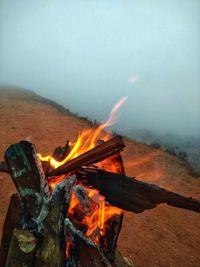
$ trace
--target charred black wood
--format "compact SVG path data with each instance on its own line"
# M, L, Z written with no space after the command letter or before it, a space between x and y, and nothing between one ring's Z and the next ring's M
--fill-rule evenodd
M115 259L115 255L117 244L118 237L121 230L123 219L123 214L119 215L115 214L117 215L113 215L106 223L105 235L103 236L102 237L100 241L100 245L106 257L109 261L112 265Z
M83 235L81 231L76 229L75 228L68 218L66 219L65 220L65 233L67 245L66 258L66 267L78 267L76 266L85 267L112 267L112 266L108 261L103 253L92 241L92 240Z
M21 142L10 146L5 153L5 159L10 173L14 183L23 202L25 210L27 211L31 218L32 218L39 223L47 216L48 212L49 189L42 167L41 163L37 155L34 145L26 141L21 141Z
M118 152L119 152L123 149L125 145L123 141L121 136L116 136L114 137L108 141L103 143L84 153L69 161L56 169L52 170L48 175L49 176L54 176L64 174L77 169L83 166L89 165L103 160L113 155Z
M74 185L76 181L75 175L63 180L60 184L56 185L52 193L49 210L48 216L46 218L43 223L44 230L43 237L40 243L40 245L36 253L35 266L50 267L61 267L65 266L65 255L66 247L64 235L64 220L67 210L70 198L69 197L69 193Z
M54 155L52 155L55 160L60 161L64 160L70 152L70 143L68 140L66 144L64 147L60 146L56 148L53 154Z
M14 228L16 227L19 228L21 227L21 219L23 211L23 207L22 207L20 199L18 195L19 194L13 194L10 199L10 202L6 216L3 227L1 243L0 254L0 266L5 266L5 262L7 257L8 251L10 244Z
M9 171L7 165L5 161L0 161L0 172L4 172L9 173Z
M34 267L34 261L37 244L37 240L33 234L27 230L24 230L15 228L13 232L12 238L11 241L6 262L5 267L18 267L25 266Z
M88 168L83 169L76 173L78 178L79 179L87 181L87 184L91 185L100 191L101 194L105 196L106 200L112 205L128 211L139 213L145 211L143 210L155 208L157 204L165 203L172 206L185 209L191 210L196 212L200 212L200 201L190 197L186 197L164 189L152 184L150 184L119 174L112 173L101 170Z

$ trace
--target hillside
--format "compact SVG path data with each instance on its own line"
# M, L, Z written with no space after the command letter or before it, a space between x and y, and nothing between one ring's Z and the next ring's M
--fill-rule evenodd
M166 266L196 267L200 266L200 214L167 206L168 205L160 205L155 209L146 211L140 214L125 213L124 223L119 240L119 247L125 255L131 258L136 265L141 267ZM90 126L88 121L83 119L78 118L52 103L37 96L30 91L22 90L4 90L0 89L0 160L3 160L3 156L5 151L9 145L24 139L30 141L35 144L38 151L42 154L50 154L56 146L63 145L68 140L75 141L79 131ZM167 153L133 141L125 138L126 147L122 155L123 155L127 176L134 176L143 181L155 184L182 194L200 199L200 179L193 177L191 171L184 162ZM16 190L9 175L0 173L0 179L1 183L0 192L0 231L2 231L2 226L8 205L10 196Z

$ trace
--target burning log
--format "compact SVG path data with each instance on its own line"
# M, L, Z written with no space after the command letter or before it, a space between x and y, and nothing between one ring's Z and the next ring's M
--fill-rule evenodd
M72 244L66 253L67 255L66 263L66 267L75 267L79 266L84 267L112 267L112 266L108 261L103 254L99 249L89 238L85 237L81 231L76 229L73 225L68 218L66 220L65 218L66 234L66 242L70 242L70 244Z
M77 172L78 179L87 181L87 184L91 185L99 190L101 194L105 196L106 200L112 205L125 210L130 211L137 213L143 212L144 210L149 209L155 208L157 204L165 203L172 206L190 210L200 212L200 201L197 200L190 197L185 197L181 195L166 190L155 185L145 183L132 178L127 177L123 175L119 174L112 173L101 170L90 168L84 168Z
M5 153L5 158L9 171L21 198L24 204L26 211L29 213L30 217L37 221L38 224L41 221L47 216L48 212L49 190L47 182L45 178L41 163L38 158L36 152L35 147L30 143L26 141L20 141L22 142L10 146Z
M44 229L43 237L39 248L36 255L36 266L51 267L60 266L64 266L65 262L65 249L66 251L65 245L63 224L64 220L64 216L66 213L67 206L69 203L69 198L67 198L66 192L69 192L75 181L75 176L71 176L70 178L64 180L58 185L54 189L51 196L49 212L47 217L44 221L43 225Z
M67 162L61 166L56 169L52 170L51 172L46 175L51 176L57 176L63 174L70 173L68 172L73 171L83 166L92 165L90 164L96 163L105 159L120 151L124 148L125 145L121 137L122 136L116 136L114 137L108 141L101 144L86 152Z

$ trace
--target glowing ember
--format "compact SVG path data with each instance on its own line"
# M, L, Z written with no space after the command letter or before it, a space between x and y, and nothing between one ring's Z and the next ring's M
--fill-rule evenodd
M101 236L105 235L106 226L105 228L104 225L112 216L116 215L120 215L122 214L122 210L118 208L112 206L105 202L105 198L101 195L99 194L97 190L87 188L87 194L91 201L93 208L94 209L88 209L88 213L84 208L84 215L82 218L82 209L81 204L73 192L72 195L70 205L68 211L68 215L71 220L77 227L81 225L83 225L87 226L87 228L84 234L88 237L90 237L95 243L99 243L100 241Z

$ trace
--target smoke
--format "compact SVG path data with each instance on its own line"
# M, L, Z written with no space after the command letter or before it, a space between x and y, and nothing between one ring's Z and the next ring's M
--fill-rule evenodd
M27 1L1 0L0 5L0 83L10 84L30 89L41 95L56 101L75 112L94 120L105 121L114 104L125 95L129 97L126 102L121 108L121 115L117 124L113 125L112 129L124 134L131 134L137 129L145 129L162 134L169 132L180 135L190 135L199 136L200 130L200 60L200 33L199 29L200 21L200 2L195 0L187 1L170 0L166 1L136 1L129 0L123 1L86 1L66 1L62 0L54 1Z

